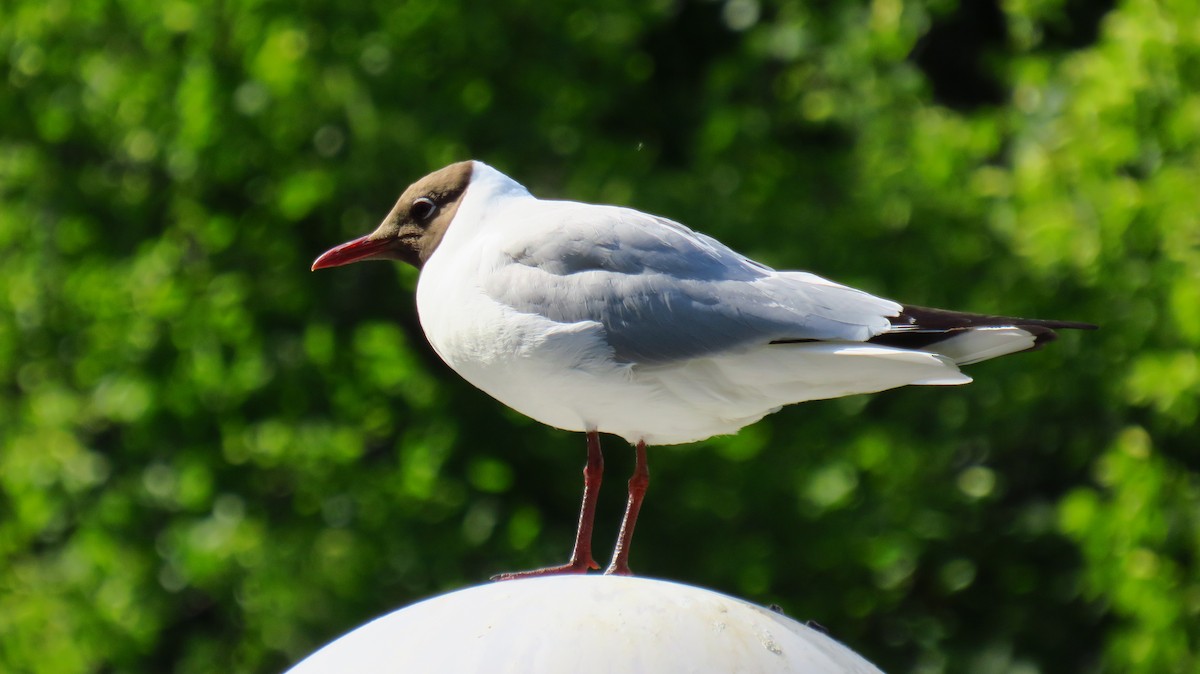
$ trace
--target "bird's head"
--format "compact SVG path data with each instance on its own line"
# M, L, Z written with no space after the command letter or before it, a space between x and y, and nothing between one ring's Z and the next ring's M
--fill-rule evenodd
M471 179L474 162L466 161L449 165L420 179L405 190L391 211L377 229L370 234L337 246L320 255L313 263L312 270L334 267L365 260L400 260L419 268L427 261L441 241L456 212Z

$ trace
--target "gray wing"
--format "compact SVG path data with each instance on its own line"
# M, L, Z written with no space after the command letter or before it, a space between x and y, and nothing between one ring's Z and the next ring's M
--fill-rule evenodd
M520 235L508 238L504 254L510 263L491 276L486 294L518 310L564 323L599 322L617 358L628 363L661 364L777 341L834 340L864 341L889 329L889 316L899 315L900 305L804 272L779 272L751 260L715 240L671 221L623 208L543 201L546 210L523 223Z

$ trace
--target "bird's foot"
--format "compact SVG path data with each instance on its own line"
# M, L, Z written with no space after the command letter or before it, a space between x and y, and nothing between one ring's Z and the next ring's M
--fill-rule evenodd
M599 565L592 559L588 558L587 560L579 559L573 559L566 564L525 571L498 574L491 577L491 581L502 581L545 576L562 575L583 574L592 569L600 569Z
M634 574L627 562L619 563L615 561L604 571L604 575L633 576Z

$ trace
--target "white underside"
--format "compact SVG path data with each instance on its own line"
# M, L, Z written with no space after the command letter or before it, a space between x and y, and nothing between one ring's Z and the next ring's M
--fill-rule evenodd
M632 443L642 440L651 445L679 444L735 432L788 404L879 391L906 385L956 385L971 381L949 359L935 354L858 344L821 343L776 345L736 354L690 360L677 365L646 367L561 358L547 358L545 349L531 348L523 358L497 360L488 365L466 359L449 363L467 380L519 412L548 425L570 431L598 431L615 434ZM549 345L554 355L571 353Z
M768 345L665 365L644 366L615 362L597 323L560 324L498 304L477 289L437 287L440 276L454 271L427 264L418 285L420 319L429 341L442 358L467 381L514 409L542 423L566 430L606 432L652 445L677 444L735 432L788 404L884 390L906 385L952 385L970 382L950 358L932 353L850 342L823 342Z

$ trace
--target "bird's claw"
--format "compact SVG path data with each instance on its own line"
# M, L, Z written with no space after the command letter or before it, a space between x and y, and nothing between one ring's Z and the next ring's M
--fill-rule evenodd
M586 574L588 570L600 569L599 565L594 559L574 560L562 565L542 568L525 571L503 573L492 576L491 580L495 582L545 576Z

